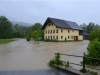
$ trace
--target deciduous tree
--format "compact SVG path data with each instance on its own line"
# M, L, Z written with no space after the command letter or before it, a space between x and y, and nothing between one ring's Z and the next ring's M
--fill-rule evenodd
M0 37L1 39L5 39L12 38L12 31L13 33L12 27L12 23L4 16L0 16Z

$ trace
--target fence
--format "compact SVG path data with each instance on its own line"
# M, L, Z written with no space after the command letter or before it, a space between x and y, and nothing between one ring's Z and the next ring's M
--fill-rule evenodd
M90 68L95 70L99 70L100 72L100 69L91 67L90 66L86 66L85 64L85 60L86 58L91 59L93 59L100 60L100 58L95 58L82 56L73 55L65 54L59 54L62 55L75 57L79 57L83 58L83 64L82 65L74 63L68 62L71 64L78 65L79 66L83 66L83 71L84 73L86 69L85 68L85 67ZM67 61L62 61L65 62ZM55 54L57 54L56 52Z

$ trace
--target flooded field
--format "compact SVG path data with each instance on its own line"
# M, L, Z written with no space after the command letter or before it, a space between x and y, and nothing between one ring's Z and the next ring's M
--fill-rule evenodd
M77 42L40 42L40 44L35 44L35 42L33 41L28 42L24 39L20 39L18 40L7 44L1 45L0 46L0 71L16 70L36 70L45 69L49 69L49 67L47 65L48 61L53 58L54 58L55 53L58 52L66 54L81 55L83 56L83 52L86 52L87 50L87 48L89 41L86 40ZM61 56L61 59L66 61L68 60L71 61L69 62L80 63L81 60L82 62L82 58L71 57L65 56ZM73 68L80 69L80 67L78 66L72 66L75 67Z

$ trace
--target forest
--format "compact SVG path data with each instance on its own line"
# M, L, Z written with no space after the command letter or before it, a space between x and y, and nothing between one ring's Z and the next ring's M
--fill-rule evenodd
M35 35L33 33L34 31L38 31L38 35L39 33L40 37L43 37L43 30L40 28L42 28L42 24L40 23L34 23L34 24L30 26L26 26L17 24L13 25L12 24L9 20L9 19L4 16L0 16L0 39L5 39L18 38L25 38L26 36L30 36Z
M0 16L0 39L4 39L17 38L23 38L27 37L34 38L37 36L43 38L44 34L44 31L40 28L42 28L42 24L40 23L34 23L34 24L30 26L26 26L17 24L13 25L12 24L9 19L4 16ZM87 24L84 23L79 26L83 29L83 32L86 32L90 34L91 32L92 31L96 29L100 29L100 25L98 24L96 24L92 22L91 22Z

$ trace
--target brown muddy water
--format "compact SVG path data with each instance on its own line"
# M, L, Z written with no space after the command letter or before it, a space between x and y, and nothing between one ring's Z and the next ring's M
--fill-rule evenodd
M20 39L18 40L7 44L1 45L0 46L0 71L16 70L32 70L49 69L48 65L46 64L48 63L50 59L54 58L55 53L58 52L66 54L80 55L83 56L83 52L86 52L87 50L87 48L89 41L86 40L77 42L40 42L40 44L35 44L35 42L33 41L28 42L24 39ZM79 64L82 59L82 58L71 57L65 56L61 56L61 59L66 61L69 60L71 62ZM73 65L72 64L73 68L80 69L81 67Z

